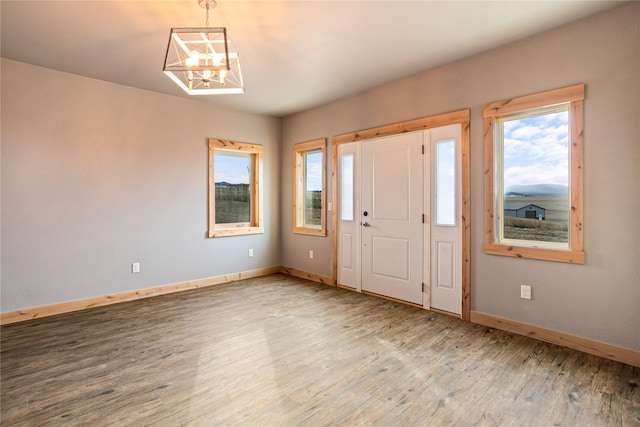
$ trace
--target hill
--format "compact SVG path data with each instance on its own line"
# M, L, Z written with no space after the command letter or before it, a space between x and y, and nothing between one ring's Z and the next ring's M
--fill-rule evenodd
M568 186L556 184L534 184L530 185L512 185L506 189L505 196L509 197L554 196L568 196L569 192Z

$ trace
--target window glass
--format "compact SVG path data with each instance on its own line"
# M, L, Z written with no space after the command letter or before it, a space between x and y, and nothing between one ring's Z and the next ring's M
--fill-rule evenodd
M305 192L304 227L319 228L322 226L322 198L323 156L322 150L315 150L304 153L304 186Z
M455 163L455 140L436 141L436 171L435 175L436 181L436 225L445 226L455 226L456 198Z
M501 186L502 204L498 211L499 225L502 240L528 241L568 248L569 238L568 224L569 218L569 156L568 103L558 107L537 110L527 113L501 117L497 122L501 136L502 150Z
M341 156L341 171L340 175L341 181L341 205L340 203L341 217L342 221L354 221L354 155L350 153L351 154L345 154Z
M245 223L249 223L251 218L251 190L250 186L251 170L251 159L249 154L232 154L218 151L214 154L215 158L214 160L215 168L214 174L215 178L215 224Z

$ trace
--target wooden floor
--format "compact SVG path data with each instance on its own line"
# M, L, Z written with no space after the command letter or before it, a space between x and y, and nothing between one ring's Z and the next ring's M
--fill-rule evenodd
M615 362L393 302L283 275L275 275L4 326L1 331L1 426L104 426L108 425L169 426L640 426L640 369Z

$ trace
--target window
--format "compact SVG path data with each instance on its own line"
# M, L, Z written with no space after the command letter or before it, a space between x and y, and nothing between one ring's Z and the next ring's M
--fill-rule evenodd
M326 140L322 139L293 145L294 163L294 223L293 232L299 234L305 234L321 236L326 236L326 223L325 200Z
M354 185L355 176L354 165L354 154L352 153L342 154L340 165L341 171L340 175L341 179L341 185L340 192L341 198L340 202L341 218L342 221L354 221L354 206L355 202Z
M211 139L209 143L209 237L215 237L263 233L262 218L262 163L263 147L258 145Z
M583 241L583 147L583 118L584 84L574 86L485 105L483 111L485 127L485 236L484 252L490 254L584 264Z
M435 179L436 183L435 188L436 210L436 225L441 226L456 226L456 180L455 149L456 151L455 140L442 140L436 142L435 147L436 156L435 157Z

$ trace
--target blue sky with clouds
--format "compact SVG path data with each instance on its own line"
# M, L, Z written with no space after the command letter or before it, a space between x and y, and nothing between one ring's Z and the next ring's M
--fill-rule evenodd
M551 184L568 185L569 174L568 129L568 112L565 111L506 121L503 125L504 139L504 183L505 192L512 185Z

